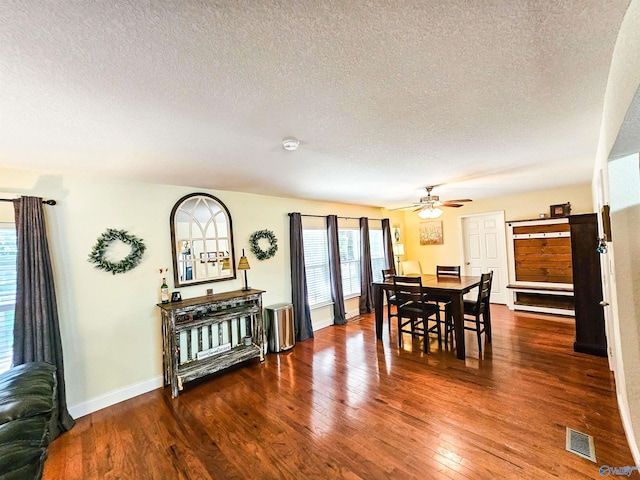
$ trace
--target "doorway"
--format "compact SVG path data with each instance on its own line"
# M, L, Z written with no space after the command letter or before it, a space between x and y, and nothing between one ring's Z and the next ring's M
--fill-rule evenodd
M465 275L478 276L489 271L494 271L491 293L491 303L507 304L507 297L508 271L507 267L505 221L503 211L470 215L461 217L461 225L463 252L463 270Z

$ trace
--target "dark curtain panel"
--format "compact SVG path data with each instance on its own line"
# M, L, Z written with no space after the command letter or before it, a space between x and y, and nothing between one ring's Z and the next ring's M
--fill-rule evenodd
M341 267L338 234L338 219L336 215L329 215L327 218L327 227L329 255L329 266L334 316L334 322L337 326L346 324L346 316L342 283Z
M383 244L384 246L385 269L392 269L395 271L393 251L391 231L390 223L389 219L382 219Z
M360 266L361 292L359 302L359 311L361 314L374 312L372 289L373 276L372 275L370 247L368 221L366 217L359 218L360 232L360 241L361 245L360 252Z
M37 197L23 197L14 201L17 236L17 285L14 327L13 365L18 365L29 362L41 361L53 364L57 369L57 411L54 411L50 427L51 440L73 427L74 421L67 411L64 373L63 356L53 274L47 239L42 199Z
M290 251L291 271L292 299L294 311L294 318L296 341L302 341L314 337L308 300L304 255L302 222L300 213L290 213Z

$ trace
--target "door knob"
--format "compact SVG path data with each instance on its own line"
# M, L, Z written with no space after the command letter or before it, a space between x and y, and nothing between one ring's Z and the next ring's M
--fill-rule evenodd
M605 306L609 306L610 304L604 300L599 302L599 305L605 307Z

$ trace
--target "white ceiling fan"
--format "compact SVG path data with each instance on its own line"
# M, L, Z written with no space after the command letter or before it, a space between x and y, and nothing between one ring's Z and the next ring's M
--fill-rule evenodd
M442 215L443 211L438 207L451 207L458 208L463 206L463 203L473 201L470 199L440 200L439 196L430 194L437 185L432 186L426 186L427 195L419 199L419 202L413 204L412 206L402 207L399 209L404 209L414 207L418 207L413 211L418 213L421 218L437 218Z

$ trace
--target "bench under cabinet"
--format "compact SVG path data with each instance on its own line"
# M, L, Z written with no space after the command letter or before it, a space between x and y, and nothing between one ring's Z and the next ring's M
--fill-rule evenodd
M172 397L177 397L184 383L255 358L264 361L264 338L262 308L262 291L252 289L247 291L239 290L163 304L158 304L162 317L164 385L171 385Z

